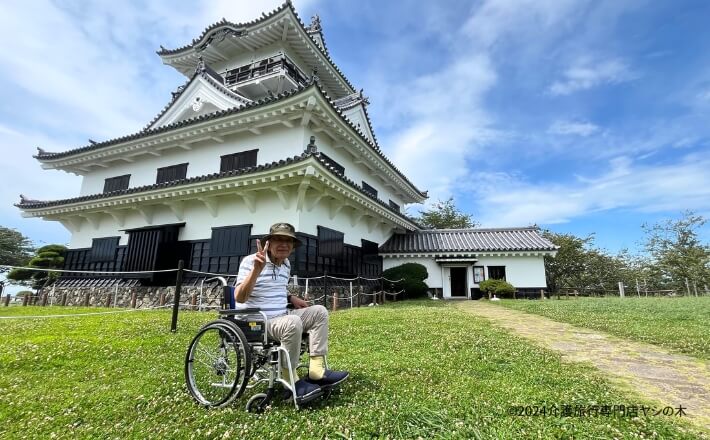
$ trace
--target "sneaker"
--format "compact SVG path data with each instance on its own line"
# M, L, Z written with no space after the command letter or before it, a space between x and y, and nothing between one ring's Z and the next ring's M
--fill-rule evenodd
M333 387L341 383L347 379L349 375L349 372L345 371L326 370L323 378L318 380L314 380L309 378L305 379L307 381L320 387Z

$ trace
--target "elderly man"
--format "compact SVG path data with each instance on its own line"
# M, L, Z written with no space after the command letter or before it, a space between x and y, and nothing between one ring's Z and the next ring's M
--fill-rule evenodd
M298 366L302 333L309 332L309 353L310 359L308 377L303 379L294 378L297 397L306 400L322 394L322 388L337 385L346 379L350 373L343 371L325 370L325 357L328 351L328 313L325 307L319 305L309 306L307 302L295 296L287 294L287 285L290 278L290 264L288 258L295 248L303 243L296 237L294 227L287 223L277 223L271 226L269 234L263 237L264 245L261 240L257 240L257 252L244 258L240 265L235 292L236 308L246 308L259 307L269 317L267 331L269 337L280 342L289 354L292 369L295 375ZM282 377L288 381L290 377L288 367L281 365ZM293 306L293 310L286 310L289 303Z

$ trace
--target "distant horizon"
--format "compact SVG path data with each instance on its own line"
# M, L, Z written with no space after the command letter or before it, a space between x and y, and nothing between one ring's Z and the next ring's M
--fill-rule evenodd
M364 88L374 132L384 153L418 188L429 191L429 203L453 197L457 207L485 227L525 227L531 225L580 237L595 234L595 246L614 255L624 248L639 254L644 236L641 226L679 217L686 209L710 219L710 60L699 55L710 50L710 31L704 21L710 14L710 3L698 1L663 3L597 1L513 2L449 0L435 4L402 0L384 3L365 0L356 8L344 1L296 0L293 5L306 25L313 14L319 14L330 56L356 89ZM87 139L106 140L137 132L170 100L170 94L187 78L160 62L156 49L182 47L223 17L234 22L247 22L281 5L282 1L254 2L221 0L194 2L160 0L148 3L127 2L120 7L89 2L69 5L17 3L1 6L0 35L13 42L13 54L0 59L4 106L0 110L0 145L6 159L0 165L0 225L18 230L38 245L68 243L70 235L59 223L23 218L15 206L21 193L33 199L51 200L78 196L81 178L61 172L43 170L32 156L38 147L48 151L63 151L88 144ZM704 242L710 241L709 224L699 233ZM26 23L33 23L33 32L26 32Z

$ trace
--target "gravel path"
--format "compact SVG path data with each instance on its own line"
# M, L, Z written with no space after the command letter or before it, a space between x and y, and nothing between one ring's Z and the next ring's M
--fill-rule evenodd
M496 325L507 329L538 344L559 352L565 360L590 362L615 382L632 389L641 395L660 403L658 408L683 406L690 421L710 431L710 365L706 361L685 355L672 353L658 346L627 340L592 330L554 321L548 318L495 305L485 301L458 302L456 306L473 314L488 319Z

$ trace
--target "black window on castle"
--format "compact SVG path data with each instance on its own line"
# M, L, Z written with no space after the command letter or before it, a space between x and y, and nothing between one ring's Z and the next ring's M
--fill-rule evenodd
M96 238L92 240L92 245L89 258L90 262L113 262L116 258L116 253L120 238L119 236L114 237Z
M158 168L157 173L156 184L174 181L184 179L186 178L188 163L185 163L166 167Z
M212 235L210 243L210 257L221 256L241 256L250 254L250 237L252 225L249 224L235 226L219 227L212 228Z
M398 212L400 212L400 207L398 204L394 202L390 199L389 202L389 207Z
M258 149L257 149L247 151L231 154L221 156L220 172L226 172L256 166Z
M491 279L506 280L505 266L488 266L488 278Z
M362 249L362 254L363 256L372 255L377 255L379 250L379 247L377 243L363 239L361 239Z
M321 226L318 226L318 256L326 258L340 258L343 256L344 246L344 233Z
M374 188L368 184L364 181L362 181L362 187L365 192L369 194L370 194L376 198L377 198L378 194L378 191Z
M319 153L321 158L324 159L327 164L333 168L334 168L335 172L341 175L344 175L345 169L344 167L335 161L324 153L320 152L322 153Z
M130 174L126 174L128 175L124 175L105 179L104 190L103 188L103 193L107 193L115 191L123 190L128 188L130 179Z

